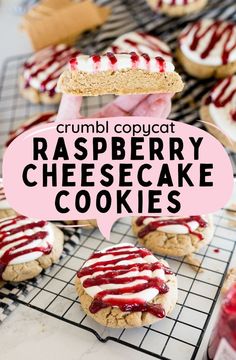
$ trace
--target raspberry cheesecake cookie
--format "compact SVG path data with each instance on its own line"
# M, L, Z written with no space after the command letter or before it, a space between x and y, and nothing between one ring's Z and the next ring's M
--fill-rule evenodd
M173 57L170 49L168 45L164 42L158 38L142 32L129 32L117 38L105 52L111 52L115 54L122 53L129 53L133 51L140 55L145 54L149 55L151 57L161 57L169 62L173 62Z
M60 102L61 95L56 92L56 88L58 79L70 58L78 55L79 51L76 49L64 44L59 44L48 47L39 51L34 54L24 63L20 78L20 90L23 97L33 103L56 104Z
M202 105L200 109L200 116L208 130L213 135L224 145L236 153L236 75L227 78L218 82L213 88L210 92L208 96L204 99Z
M59 259L63 250L64 236L62 232L54 225L48 222L44 221L30 219L24 216L19 215L3 219L0 219L0 277L2 280L16 282L23 281L34 277L41 273L42 270L48 268Z
M6 198L3 183L1 179L0 182L0 219L3 218L9 217L15 215L16 215L16 213L11 207Z
M148 249L154 252L162 255L177 256L185 256L191 254L210 242L213 235L213 224L211 216L191 216L183 218L184 217L143 217L133 218L133 223L132 225L134 234L137 235L140 244L144 246Z
M68 224L69 225L81 225L82 228L88 229L92 229L97 227L97 221L94 219L90 219L88 220L80 220L70 221L66 221L64 222Z
M154 11L165 14L172 17L178 17L186 15L194 12L199 11L206 6L207 2L207 0L147 0L147 1L149 5Z
M110 52L103 55L94 55L90 56L84 55L80 55L70 60L69 67L61 76L59 80L58 87L60 91L67 94L83 96L93 96L109 94L123 95L134 94L167 93L171 93L180 92L183 88L183 83L179 74L175 72L173 64L160 57L151 57L147 54L138 55L136 52L118 54L110 53Z
M82 268L77 274L75 286L80 298L81 305L85 312L100 324L110 327L119 328L138 327L156 322L171 313L177 301L177 279L164 260L159 260L155 257L146 249L137 248L131 244L124 243L95 252L84 264Z
M197 78L209 78L213 77L220 78L224 78L236 72L236 24L225 21L209 19L203 19L189 25L181 32L179 39L179 46L177 52L178 59L188 74L189 74Z
M37 114L21 124L19 127L9 133L9 136L6 142L5 146L8 147L13 140L15 140L15 138L23 133L23 132L28 130L34 127L34 126L48 123L53 122L55 119L56 112L45 112L43 113Z

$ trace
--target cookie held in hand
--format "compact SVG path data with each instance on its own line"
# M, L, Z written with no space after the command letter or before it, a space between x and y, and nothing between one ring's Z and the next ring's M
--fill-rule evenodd
M84 55L80 55L70 60L69 67L60 77L58 84L59 91L66 94L82 96L93 96L109 94L121 95L167 93L174 93L182 91L184 85L179 74L174 71L174 65L160 57L151 57L147 54L138 55L136 52L118 54L110 53L102 55L94 55L90 56Z
M120 328L139 327L157 322L162 319L173 310L177 301L177 279L164 260L159 260L152 255L148 250L136 247L131 244L123 243L96 252L86 261L81 269L77 274L75 285L80 298L81 305L85 312L96 321L102 325L114 328Z

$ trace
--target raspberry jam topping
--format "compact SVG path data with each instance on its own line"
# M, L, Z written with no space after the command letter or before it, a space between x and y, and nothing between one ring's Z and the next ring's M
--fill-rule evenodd
M89 309L91 313L96 313L104 308L110 307L119 307L120 310L126 312L133 312L137 311L144 312L148 312L157 317L162 318L165 316L165 310L160 304L156 304L145 300L146 294L152 288L153 298L160 294L166 294L169 290L165 276L172 275L171 270L158 260L146 249L140 249L129 244L125 244L112 247L102 251L94 253L85 264L84 266L77 274L85 290L89 294L90 289L97 289L95 295Z
M31 86L41 92L46 92L48 96L52 97L56 94L56 90L57 82L67 63L71 58L75 58L80 52L76 49L69 47L71 46L61 44L48 47L36 53L31 57L24 63L23 68L24 87L27 88Z
M224 22L220 20L215 21L210 21L203 31L203 22L199 21L188 26L187 30L183 32L179 41L183 40L183 43L191 32L191 42L189 48L193 51L199 51L200 58L204 59L208 58L212 51L218 47L220 51L220 55L223 66L230 62L230 56L232 52L236 49L236 26L234 23Z
M43 246L38 245L37 240L43 240L47 237L48 233L45 229L47 222L45 221L34 221L29 219L24 216L17 216L0 220L0 277L4 271L5 267L17 258L34 252L39 252L45 255L50 253L52 249L52 245L48 243ZM36 246L29 246L35 241Z
M200 216L192 216L183 218L163 219L159 217L153 217L153 220L146 225L145 226L144 220L150 217L144 216L137 218L136 223L137 226L140 226L144 225L144 226L138 233L138 237L141 238L145 237L147 235L151 232L158 230L165 226L172 225L181 225L186 228L188 233L196 236L200 239L198 240L203 240L203 235L199 232L193 231L190 226L189 223L193 221L197 222L199 225L199 227L203 228L207 227L207 222Z

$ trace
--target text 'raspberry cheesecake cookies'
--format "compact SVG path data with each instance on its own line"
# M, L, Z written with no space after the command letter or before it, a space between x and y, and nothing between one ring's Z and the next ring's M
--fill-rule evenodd
M103 55L79 55L75 58L71 59L69 64L69 68L63 72L58 83L58 89L63 93L81 96L93 96L109 94L121 95L136 94L169 93L181 92L183 88L183 83L181 77L174 69L174 65L160 57L151 57L147 54L138 55L136 52L118 54L110 53L110 52Z
M168 45L164 42L158 38L142 32L131 32L124 34L119 37L106 49L106 53L111 52L115 54L135 52L140 55L145 54L149 55L151 57L161 57L165 60L169 62L173 62L173 57L170 49Z
M178 256L184 256L189 255L196 251L210 242L213 236L213 229L214 231L212 217L208 215L209 216L191 216L183 218L184 217L147 217L143 216L135 218L132 221L133 232L138 238L140 244L150 250L161 255Z
M79 51L76 49L64 44L60 44L58 45L50 46L35 53L24 63L19 81L20 81L20 90L23 97L33 103L56 104L60 102L61 96L56 90L57 82L66 65L70 58L78 55Z
M213 135L224 145L228 148L235 152L236 152L236 75L227 78L218 82L213 88L208 95L208 96L203 99L202 105L200 109L200 116L208 130Z
M154 323L164 318L173 310L177 301L177 279L164 260L159 260L146 249L138 248L131 244L123 243L94 253L84 264L80 271L78 271L75 284L80 299L81 305L85 312L100 324L114 328L120 328L139 327Z
M154 11L165 14L172 17L177 17L186 15L195 12L199 11L206 6L206 5L208 1L206 0L147 0L147 1L149 5Z
M59 259L63 250L64 236L61 230L51 223L41 220L36 220L28 218L24 216L19 215L0 220L0 278L5 281L18 282L33 278L42 272L42 270L48 268Z
M188 25L181 33L179 39L179 46L177 52L177 58L188 74L198 78L209 78L213 77L220 78L224 78L236 72L236 24L230 22L210 19L202 19L202 20Z

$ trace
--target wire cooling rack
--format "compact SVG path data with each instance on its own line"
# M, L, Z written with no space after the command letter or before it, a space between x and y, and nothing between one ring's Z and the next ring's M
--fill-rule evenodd
M59 264L54 265L50 272L46 273L35 280L22 283L19 288L15 286L15 294L12 290L13 285L8 285L8 288L0 290L0 297L4 296L11 300L20 303L95 334L98 339L103 342L112 340L160 359L183 360L191 360L195 359L203 338L204 333L211 317L227 270L235 249L236 229L229 229L229 222L232 223L232 216L228 215L226 211L222 210L214 216L215 232L212 242L194 255L201 265L202 272L193 270L187 262L186 258L164 257L177 276L179 285L179 295L176 307L172 315L158 323L137 329L109 329L99 325L86 315L80 307L78 298L74 288L74 281L76 272L93 251L124 242L129 242L135 244L137 239L133 236L130 224L130 218L124 218L115 223L109 241L105 240L97 229L82 231L80 245L76 246Z

